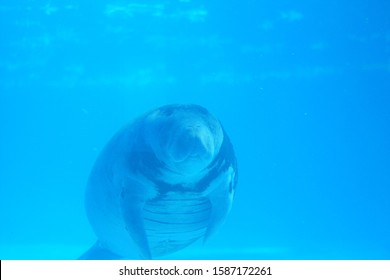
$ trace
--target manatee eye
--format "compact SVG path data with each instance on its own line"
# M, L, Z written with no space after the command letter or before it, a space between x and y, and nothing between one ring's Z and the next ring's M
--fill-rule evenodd
M175 109L176 108L171 107L168 107L164 108L164 109L160 111L161 115L161 116L168 117L172 115L174 113Z

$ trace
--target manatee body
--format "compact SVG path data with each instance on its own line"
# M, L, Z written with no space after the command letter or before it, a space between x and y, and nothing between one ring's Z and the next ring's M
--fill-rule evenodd
M204 108L196 105L167 105L145 114L119 131L109 142L99 156L91 172L86 193L86 209L89 220L98 238L97 243L80 258L84 259L154 258L178 251L200 238L206 239L224 219L231 207L237 180L236 158L230 141L219 121Z

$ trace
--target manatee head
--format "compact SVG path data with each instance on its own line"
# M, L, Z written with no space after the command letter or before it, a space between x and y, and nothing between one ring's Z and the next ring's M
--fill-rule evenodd
M207 110L202 107L195 105L181 105L179 106L168 106L162 107L150 114L145 121L147 122L145 134L145 139L159 161L163 163L170 170L177 173L189 175L198 173L209 165L219 151L223 140L223 130L218 120L211 115Z

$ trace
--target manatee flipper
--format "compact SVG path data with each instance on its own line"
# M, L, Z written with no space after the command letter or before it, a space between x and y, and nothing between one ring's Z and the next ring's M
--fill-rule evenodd
M131 237L138 246L141 254L145 259L150 259L152 258L145 229L144 224L142 213L139 206L135 204L125 203L122 208L123 214L124 220L125 218L126 229Z
M229 187L229 186L233 185L234 179L232 176L235 176L235 172L233 168L229 168L224 175L221 175L219 179L215 182L212 183L216 186L212 187L213 191L209 194L207 196L212 206L209 221L205 235L203 241L207 241L208 239L225 219L225 218L230 211L234 195L234 189Z
M124 219L125 227L130 236L138 247L143 258L147 259L151 259L152 257L144 224L143 209L144 202L142 198L140 198L138 190L142 190L142 185L136 181L131 179L127 178L123 184L127 186L132 185L132 187L137 186L139 188L132 188L135 192L130 193L127 189L122 189L121 200L121 208L122 214Z
M115 260L122 259L122 257L106 249L101 245L99 241L98 241L93 245L92 245L90 249L87 250L84 254L79 257L79 260Z

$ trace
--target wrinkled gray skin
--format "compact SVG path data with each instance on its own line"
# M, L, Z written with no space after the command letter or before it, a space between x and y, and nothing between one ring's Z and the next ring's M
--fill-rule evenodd
M122 129L111 139L98 158L91 172L86 193L86 209L89 220L98 238L97 243L80 258L89 259L152 258L165 255L182 249L200 238L207 239L224 219L231 207L237 179L236 160L232 146L219 121L212 116L206 109L195 105L168 105L147 113Z

